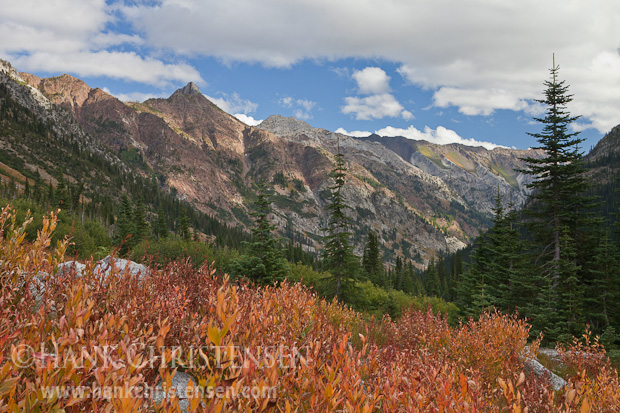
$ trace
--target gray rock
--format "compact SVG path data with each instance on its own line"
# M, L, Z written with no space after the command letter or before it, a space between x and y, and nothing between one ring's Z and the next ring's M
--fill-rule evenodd
M129 260L117 258L112 259L112 256L108 256L103 259L97 262L95 267L95 271L103 272L107 276L112 270L113 267L117 269L120 274L124 273L128 269L129 273L133 275L140 276L144 277L149 275L149 271L146 266Z
M551 385L554 391L558 391L564 388L567 384L566 380L558 376L542 365L538 360L534 358L529 360L525 362L525 367L526 371L532 373L538 377L549 374L550 378Z
M69 274L75 268L76 275L81 277L86 265L81 263L77 261L68 261L62 263L58 265L58 269L57 273L58 275Z
M564 388L567 384L566 380L558 376L554 373L541 364L530 352L529 347L526 347L523 356L525 370L527 374L533 374L538 377L545 376L549 375L551 384L553 391L558 391Z
M149 275L149 271L146 266L129 260L117 258L112 258L112 256L108 256L97 262L94 268L94 272L97 273L103 274L107 277L115 267L118 274L121 274L125 272L127 268L132 275L141 276L141 277ZM58 265L58 274L68 273L74 268L77 276L81 277L86 266L78 261L68 261Z
M168 399L168 395L176 393L176 396L179 400L179 406L182 412L189 412L189 396L191 396L188 392L188 385L190 381L194 384L195 388L197 388L198 384L192 376L186 373L181 372L177 372L171 380L171 388L167 389L163 389L163 383L161 382L156 385L153 396L153 403L157 405L161 403L164 399Z

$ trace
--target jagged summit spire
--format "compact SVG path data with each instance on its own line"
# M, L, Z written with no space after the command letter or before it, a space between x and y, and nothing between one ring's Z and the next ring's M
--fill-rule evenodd
M201 94L200 90L196 84L192 82L189 82L188 84L178 91L182 94L190 95L193 94Z

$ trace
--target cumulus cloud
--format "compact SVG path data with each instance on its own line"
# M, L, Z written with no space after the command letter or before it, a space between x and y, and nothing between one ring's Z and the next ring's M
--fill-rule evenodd
M51 2L42 2L34 0L13 1L7 0L0 0L0 54L21 70L28 71L40 71L56 73L70 72L82 76L104 76L160 86L165 86L175 82L194 81L200 83L204 83L198 71L186 63L167 63L159 58L136 54L136 51L115 50L110 48L122 46L139 46L144 44L144 39L137 34L116 33L106 30L106 26L115 21L112 8L103 0L84 1L80 0L59 0Z
M390 88L389 84L390 78L383 69L376 67L368 67L364 69L353 73L352 78L356 81L358 88L358 93L362 95L370 95L362 97L356 96L345 97L345 104L340 111L345 114L353 114L357 120L363 120L380 119L386 117L401 117L406 120L410 120L414 117L412 113L406 110L390 92Z
M517 111L526 109L530 106L525 100L519 99L516 95L504 90L474 89L472 90L447 87L441 87L434 95L434 102L436 106L444 108L450 106L454 106L458 107L460 112L466 115L490 115L495 109L508 109Z
M293 116L299 119L306 120L312 119L313 117L312 111L318 106L317 102L306 99L295 99L289 96L278 99L278 106L289 109L293 109Z
M371 95L384 94L390 92L390 85L389 87L390 78L383 69L376 67L367 67L362 70L355 72L352 77L357 82L360 94L367 94Z
M380 119L386 117L396 117L400 116L407 121L414 116L408 111L404 110L404 108L396 99L392 94L384 93L385 94L374 95L363 97L345 97L345 106L343 106L342 111L345 114L354 114L357 120L363 120Z
M499 109L531 111L532 99L538 98L554 51L562 69L559 74L572 86L571 91L575 96L574 114L584 115L584 123L604 133L620 120L616 108L620 107L620 23L620 3L616 0L593 0L586 2L528 0L495 2L482 0L469 2L458 0L426 1L418 0L394 2L387 8L382 0L369 0L364 2L321 0L272 0L267 4L253 0L218 1L214 0L169 0L126 2L118 0L59 0L44 2L36 0L0 0L0 55L13 61L20 59L19 70L42 70L113 77L158 85L174 82L201 81L196 70L186 63L177 64L177 60L208 55L224 62L257 62L268 67L290 67L303 60L330 61L346 58L378 59L400 65L399 73L410 83L429 90L434 94L434 104L440 107L455 107L463 113L486 117ZM388 92L389 79L376 67L356 73L360 96L378 96ZM40 62L56 55L49 68ZM331 30L316 30L326 26Z
M248 116L244 114L237 113L237 114L232 115L236 118L241 121L250 126L256 126L263 122L263 119L258 120L253 118L252 116Z
M124 102L143 102L149 99L156 98L164 98L167 96L162 93L157 94L151 93L143 93L139 92L125 93L114 93L109 89L105 87L102 90L109 94L114 96L120 100Z
M473 139L465 139L458 135L455 131L439 126L434 130L427 126L421 131L412 126L405 129L389 126L375 131L374 134L381 136L391 137L402 136L414 140L422 140L437 144L442 144L442 145L454 143L471 146L480 146L490 150L495 148L504 146ZM359 137L367 137L373 133L366 131L347 131L343 128L339 128L335 131L348 136Z
M335 130L335 132L341 134L354 137L366 137L370 136L373 132L363 131L348 131L341 127Z
M231 94L225 93L220 93L221 97L213 97L206 95L204 96L224 111L230 114L237 113L244 113L242 114L252 113L256 111L258 107L258 104L247 99L242 99L236 91Z
M252 0L225 2L210 0L163 0L156 2L145 2L119 8L151 47L181 54L214 56L225 61L258 62L266 66L289 67L303 59L335 60L348 57L386 60L401 63L401 74L411 83L433 91L437 105L454 106L464 113L487 116L497 109L527 110L533 99L539 97L553 51L564 69L560 73L573 87L571 91L580 103L574 106L597 129L605 131L618 122L617 112L609 109L620 107L620 77L618 49L620 45L619 3L615 0L593 0L587 3L556 1L523 0L518 2L462 1L458 0L393 2L387 8L381 0L361 2L322 0L272 0L268 6ZM369 95L384 93L380 79L374 83L367 81ZM488 101L482 97L491 92ZM315 30L328 26L331 30Z
M182 63L174 64L167 64L159 60L147 57L143 57L133 52L117 52L101 50L96 52L82 51L61 54L42 52L26 55L8 56L13 65L24 71L39 71L60 73L65 72L77 73L81 76L104 76L162 86L168 85L171 81L180 82L193 81L197 83L204 83L200 73L190 65Z

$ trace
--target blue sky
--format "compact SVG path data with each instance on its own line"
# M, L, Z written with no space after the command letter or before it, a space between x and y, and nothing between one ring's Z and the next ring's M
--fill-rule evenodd
M510 0L176 0L120 1L90 0L20 1L0 0L0 56L20 70L46 77L69 73L124 100L142 100L152 97L166 97L190 81L197 83L203 93L225 110L252 125L272 114L298 117L314 126L359 136L375 132L443 143L456 142L526 148L536 143L527 133L541 130L531 119L542 111L533 99L541 97L553 53L561 67L560 74L570 85L575 98L570 113L583 116L575 126L587 140L583 148L588 149L620 121L620 4L615 0L524 0L517 2Z

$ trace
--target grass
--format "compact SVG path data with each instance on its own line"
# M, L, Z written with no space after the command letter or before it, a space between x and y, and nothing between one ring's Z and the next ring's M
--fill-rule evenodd
M476 170L476 167L474 163L457 152L455 151L450 151L444 156L449 160L461 168L473 174Z
M515 188L518 188L519 186L518 182L516 180L505 168L498 164L492 164L491 166L491 170L496 174L502 176L509 184Z
M447 167L443 164L439 155L434 152L428 147L424 145L421 145L417 147L417 148L420 153L429 159L434 163L441 168L446 169Z

